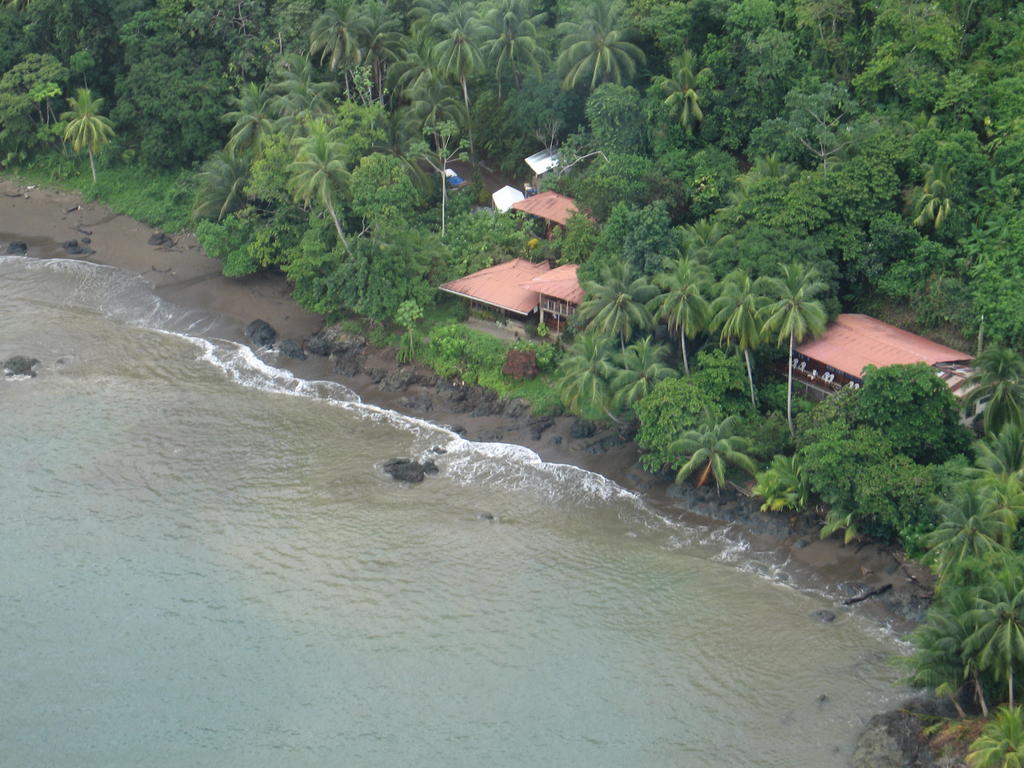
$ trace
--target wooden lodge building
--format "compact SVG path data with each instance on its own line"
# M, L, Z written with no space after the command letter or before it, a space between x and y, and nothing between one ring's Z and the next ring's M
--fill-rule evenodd
M553 269L548 262L533 263L523 259L513 259L440 285L439 290L469 300L471 307L498 312L506 317L517 320L524 320L539 311L539 321L546 323L552 331L560 332L585 296L577 278L576 265L567 265Z
M882 367L891 365L923 362L933 367L937 376L944 380L958 397L964 396L963 384L969 372L968 366L972 356L862 314L840 314L821 336L797 346L790 362L794 372L794 380L804 383L808 396L822 398L845 387L860 388L866 366Z

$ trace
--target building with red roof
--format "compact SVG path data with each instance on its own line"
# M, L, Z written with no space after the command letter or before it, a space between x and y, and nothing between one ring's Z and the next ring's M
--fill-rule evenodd
M560 331L585 297L577 276L577 265L564 265L535 277L525 286L539 294L540 322L549 322L549 326L556 332Z
M524 318L537 309L541 297L536 291L526 286L534 279L550 271L550 265L546 262L535 263L522 259L513 259L446 283L438 287L442 291L468 299L474 304Z
M557 193L551 190L547 190L538 194L530 196L511 205L512 209L524 212L544 219L551 223L557 224L564 227L572 215L579 211L573 199Z
M840 314L821 336L797 346L791 361L795 378L801 380L811 389L821 393L835 392L846 386L857 388L861 385L864 371L868 366L883 367L890 365L925 363L935 368L936 374L946 382L957 396L964 396L962 385L969 371L967 365L972 356L862 314Z

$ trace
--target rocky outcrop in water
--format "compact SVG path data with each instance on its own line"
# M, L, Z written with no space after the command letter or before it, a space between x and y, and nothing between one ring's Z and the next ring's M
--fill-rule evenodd
M418 483L423 481L426 474L437 474L440 470L432 459L422 463L408 458L394 458L385 462L382 467L384 471L396 480L411 483Z
M40 361L34 358L30 358L23 356L15 356L10 358L3 363L4 372L6 376L28 376L32 377L36 376L34 368Z
M261 319L258 319L251 322L246 328L244 333L254 346L259 347L268 347L272 345L277 336L277 331L268 323Z
M28 247L26 243L21 241L14 241L7 244L5 251L4 250L5 255L24 255L27 253Z

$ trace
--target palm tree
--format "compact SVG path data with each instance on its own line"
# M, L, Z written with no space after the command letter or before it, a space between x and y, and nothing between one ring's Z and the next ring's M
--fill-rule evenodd
M346 90L347 88L347 71L361 63L363 54L359 44L359 36L365 36L366 18L362 7L354 0L334 0L314 22L311 28L309 52L311 57L319 53L319 62L322 66L326 63L329 70L334 71L340 67L346 71Z
M228 149L213 154L204 164L198 176L198 186L196 198L192 213L193 218L215 218L218 222L230 213L244 207L246 200L244 188L249 178L249 161L245 158Z
M588 330L607 336L618 336L620 343L620 350L624 352L627 343L638 332L653 328L653 319L646 305L656 290L644 277L636 275L628 265L618 262L601 270L601 283L585 282L583 286L586 296L575 314L576 322L584 324Z
M719 330L722 345L734 344L742 354L746 364L752 404L756 404L750 357L750 350L757 347L762 341L762 309L766 299L756 291L754 283L746 272L738 269L726 275L720 287L720 295L711 304L712 319L711 324L712 330Z
M68 121L64 135L64 141L71 141L73 151L80 152L83 147L87 149L93 182L96 182L94 155L115 136L112 123L107 117L100 115L104 100L100 98L94 98L89 88L78 88L76 96L68 99L71 110L62 114L61 119Z
M1014 669L1024 663L1024 587L1019 576L1009 571L1004 571L986 584L977 600L977 607L969 614L977 626L968 641L968 651L977 653L977 662L982 669L990 669L997 678L1006 681L1009 706L1013 709L1015 700Z
M387 74L388 64L400 59L401 23L382 1L376 0L364 5L362 22L356 29L359 39L362 61L371 68L373 82L379 100L383 103L385 92L384 84Z
M308 136L295 138L294 145L296 150L295 159L289 167L293 190L296 198L308 206L312 199L316 198L328 212L336 229L339 239L348 251L348 245L336 211L336 203L347 183L348 173L340 157L341 149L340 143L333 130L329 129L321 118L310 122Z
M402 162L408 176L419 191L427 194L431 180L412 152L414 145L422 141L421 121L416 118L409 108L398 108L384 113L379 124L384 135L373 143L372 149L377 152L394 156Z
M1024 427L1024 359L1013 350L1006 347L990 346L975 359L973 369L964 384L968 394L963 401L966 409L983 403L982 420L986 433L998 432L1006 423Z
M968 678L974 681L975 694L983 711L987 713L987 705L978 676L978 669L972 657L964 654L964 647L974 628L968 615L973 606L973 594L970 590L951 587L942 591L942 600L935 603L928 612L926 621L913 632L912 641L915 650L912 656L906 657L899 662L912 670L904 682L912 686L932 688L938 696L948 696L962 718L966 716L959 703L960 693Z
M665 95L664 104L677 114L679 122L688 133L692 133L694 126L703 120L703 113L700 106L700 98L696 90L697 78L711 72L707 68L701 69L695 76L696 58L692 51L684 49L681 55L673 59L670 77L659 76L654 79L654 84Z
M1024 713L1021 706L1002 706L997 710L993 720L986 724L981 734L970 746L966 759L970 768L1024 768Z
M618 369L611 381L614 403L618 409L630 410L634 404L649 394L657 383L663 379L678 376L676 372L664 363L666 352L664 345L654 343L649 336L630 345L617 356Z
M498 86L498 98L501 99L502 76L506 66L510 70L517 89L521 86L520 68L524 68L539 73L539 55L542 50L537 42L537 26L543 23L547 13L530 14L533 9L531 0L496 0L483 16L483 24L489 37L482 45L482 49L493 62Z
M817 336L824 332L827 318L824 308L814 297L826 289L826 284L818 279L819 275L816 269L794 263L782 266L780 278L766 278L761 282L765 290L773 299L764 309L765 317L761 331L766 335L776 333L779 346L788 339L789 351L787 369L787 418L791 434L795 432L792 417L792 404L794 349L796 343L801 343L808 334Z
M242 85L239 96L230 98L236 109L223 115L223 120L233 123L226 147L231 153L251 148L258 150L265 136L274 131L274 116L275 112L272 93L252 81Z
M705 328L710 318L710 307L702 292L710 282L710 272L693 258L681 257L675 261L673 270L655 276L654 283L663 293L651 299L648 306L656 318L665 322L669 331L679 339L681 357L685 373L689 375L688 357L686 347L686 338L692 338Z
M646 63L646 56L638 46L629 41L631 33L619 28L619 6L614 0L601 0L591 7L586 8L587 17L581 21L568 21L560 23L555 29L562 39L560 47L561 51L556 63L559 70L563 75L562 88L568 90L585 81L591 90L602 82L613 82L619 84L635 75L638 64Z
M763 498L761 510L778 512L784 510L801 511L807 506L810 496L810 488L798 456L775 455L768 469L756 475L756 484L752 490L754 494Z
M335 83L318 81L316 70L308 59L290 53L282 58L275 66L273 79L267 89L272 95L267 105L276 118L274 125L275 130L291 130L310 118L326 114L329 108L329 99L336 87Z
M481 23L472 4L464 2L454 5L446 10L435 13L431 20L431 25L443 34L443 38L434 45L432 52L433 60L437 62L443 76L454 78L460 84L467 116L470 110L470 100L467 81L469 77L483 71L484 67L483 57L478 42L482 33ZM474 152L471 126L467 124L470 152Z
M699 428L684 432L670 447L671 452L687 459L677 471L676 482L681 483L699 468L703 467L697 482L698 487L703 485L712 474L719 489L725 484L727 465L733 465L753 475L756 470L753 462L745 452L751 448L748 439L734 434L737 421L737 416L730 416L717 423L713 423L710 414L705 413L706 420Z
M940 577L952 566L969 557L975 558L1006 551L1014 529L1013 525L988 502L982 495L967 487L962 487L952 501L941 502L939 508L942 518L938 526L923 539L929 550L924 559L933 565Z
M985 438L974 443L976 472L983 476L987 474L1003 478L1019 475L1024 471L1024 429L1015 423L1007 423L998 432L985 434Z
M687 255L706 264L714 262L719 253L732 245L734 241L734 236L726 231L720 222L711 223L707 218L703 218L691 225L687 225L682 228L682 237Z
M600 413L610 416L609 410L610 398L608 382L613 373L611 344L608 338L592 333L586 333L577 338L572 347L569 354L562 362L559 368L560 377L559 391L562 402L571 412L579 414Z
M951 169L943 164L924 164L925 178L923 187L918 197L915 208L917 212L913 222L914 226L924 229L930 226L935 232L939 229L949 214L952 208L951 191Z

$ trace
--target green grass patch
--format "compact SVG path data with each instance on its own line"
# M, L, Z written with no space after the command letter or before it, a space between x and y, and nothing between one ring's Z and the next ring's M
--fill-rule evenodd
M8 171L8 175L24 183L78 192L87 202L98 201L115 212L138 220L150 226L172 233L187 229L191 222L191 211L194 195L194 173L184 170L173 172L134 166L98 167L97 182L93 183L87 161L56 151L40 156L24 166Z

